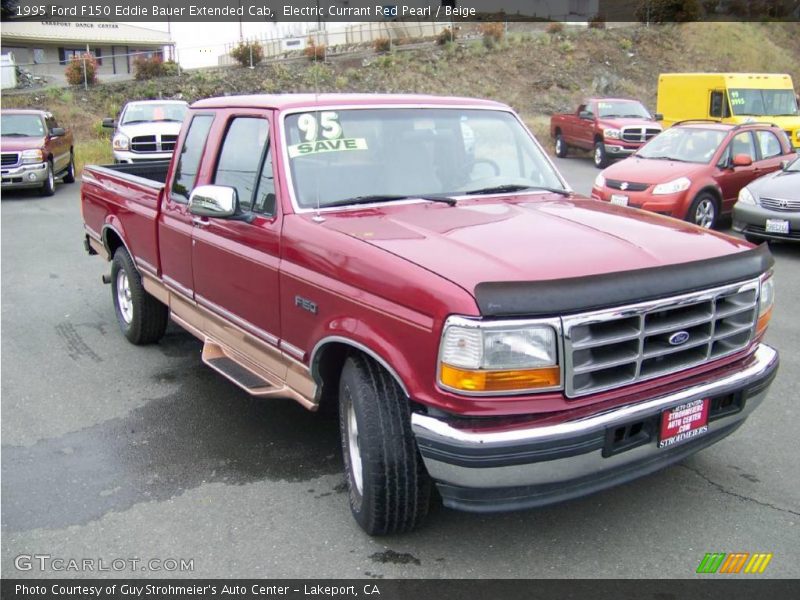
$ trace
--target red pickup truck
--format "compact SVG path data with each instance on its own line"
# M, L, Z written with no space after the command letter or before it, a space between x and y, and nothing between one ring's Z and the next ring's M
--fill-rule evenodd
M472 99L395 95L261 95L207 99L191 105L171 162L86 167L81 190L86 250L110 261L112 297L121 331L135 344L158 342L170 318L203 341L202 360L248 393L266 399L291 398L311 410L337 408L351 512L365 531L375 535L410 530L425 517L434 483L447 506L470 511L494 511L539 506L593 492L663 468L731 434L763 400L778 366L777 352L762 342L774 301L770 250L667 218L576 196L514 112L503 104Z
M622 98L589 98L579 105L574 113L552 114L550 129L556 155L561 158L566 158L570 147L592 151L593 162L597 168L606 168L611 159L629 156L644 144L662 131L662 127L655 121L662 120L661 114L652 116L639 101Z

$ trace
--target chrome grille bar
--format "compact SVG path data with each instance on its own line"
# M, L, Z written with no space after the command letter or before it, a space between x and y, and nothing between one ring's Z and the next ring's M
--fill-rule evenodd
M759 283L757 279L746 282L638 304L562 318L565 350L565 392L569 398L603 391L691 368L736 352L746 347L752 339L757 317Z

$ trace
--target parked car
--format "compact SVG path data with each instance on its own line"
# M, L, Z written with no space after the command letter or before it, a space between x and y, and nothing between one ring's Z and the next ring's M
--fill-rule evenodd
M188 107L186 101L170 100L133 101L126 104L117 120L106 118L102 121L103 126L115 129L112 139L113 160L118 163L129 163L141 161L168 160L170 159Z
M561 158L567 157L569 148L578 148L591 151L596 168L605 168L611 159L629 157L646 142L662 132L662 127L657 121L661 115L652 116L639 101L625 98L590 98L579 105L574 113L554 114L551 118L550 132L555 144L555 154Z
M623 209L575 195L516 114L504 104L484 100L410 95L304 95L216 97L192 104L170 164L87 166L81 188L86 250L110 262L111 296L120 330L134 345L159 341L170 318L203 341L202 361L249 394L265 399L290 398L311 410L338 412L350 508L359 525L372 535L412 530L426 517L433 484L448 507L479 512L527 508L574 498L654 472L726 437L763 401L778 365L777 352L762 342L773 305L772 259L767 244L757 247L658 215Z
M52 196L55 192L55 180L60 177L64 183L73 183L75 179L73 136L70 131L59 126L54 116L49 112L37 110L3 109L0 113L0 130L2 137L0 142L2 189L29 188L39 188L42 196Z
M714 227L720 216L731 212L740 189L759 176L780 169L783 162L795 155L781 128L770 124L755 124L733 125L709 121L691 121L673 126L646 145L633 156L607 168L596 177L591 193L592 197L615 204L639 208L682 219L707 228Z
M796 150L800 152L800 116L794 84L790 75L775 73L669 73L659 75L657 95L657 110L664 115L663 123L667 127L678 121L693 119L715 119L726 123L739 124L751 122L769 122L778 125L785 133Z
M747 240L756 243L766 240L781 240L800 241L800 157L785 164L783 169L764 176L754 181L740 190L738 200L733 209L733 228L737 231L742 232Z

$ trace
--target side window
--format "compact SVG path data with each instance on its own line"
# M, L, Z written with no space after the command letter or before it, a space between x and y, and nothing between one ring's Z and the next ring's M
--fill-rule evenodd
M258 181L253 209L255 211L270 216L274 215L275 211L275 189L271 148L269 145L262 166Z
M716 90L711 92L710 100L709 115L716 118L726 118L730 116L730 112L728 109L728 105L726 100L724 91Z
M753 141L753 137L749 131L745 131L734 136L727 149L723 159L727 163L735 156L739 154L749 155L754 162L756 158L755 146Z
M777 137L771 131L759 130L756 134L761 157L763 159L770 158L782 154L782 147Z
M173 198L180 202L188 202L189 195L194 186L203 149L214 118L212 115L197 115L192 120L181 151L172 187Z
M268 135L268 121L262 118L252 117L239 117L233 119L228 128L219 158L214 179L214 184L234 187L237 191L240 208L246 211L253 209L254 195L259 169L266 144Z

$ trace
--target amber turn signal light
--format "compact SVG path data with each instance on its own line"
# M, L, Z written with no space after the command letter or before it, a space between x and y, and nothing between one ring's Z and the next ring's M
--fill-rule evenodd
M500 370L494 371L461 369L442 363L440 367L440 380L442 384L452 389L473 392L514 391L556 387L560 384L560 370L558 366L530 369Z

